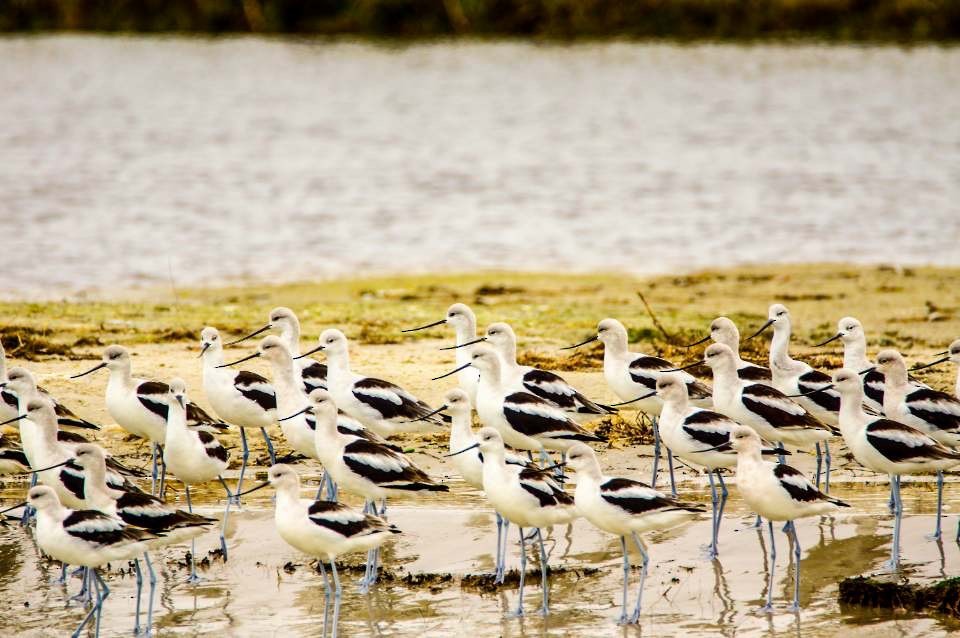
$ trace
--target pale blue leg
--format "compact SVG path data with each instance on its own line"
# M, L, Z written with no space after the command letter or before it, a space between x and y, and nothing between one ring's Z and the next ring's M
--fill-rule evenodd
M503 542L500 557L499 566L500 564L499 572L495 580L495 584L502 584L505 579L506 555L507 554L508 538L509 520L503 517Z
M719 498L717 493L714 479L714 475L712 471L708 471L708 475L710 487L712 508L712 516L711 539L709 550L709 555L710 559L715 559L718 555L717 540L717 536L719 524L718 513Z
M675 477L674 472L674 467L672 451L668 448L665 448L668 464L671 492L672 495L675 499L677 497L677 493Z
M821 482L822 456L820 444L819 442L815 444L816 458L815 484L818 489L820 488Z
M55 578L50 584L57 585L66 585L67 579L68 566L66 563L62 563L59 577Z
M758 513L755 520L755 521L752 528L759 529L762 527L762 519Z
M773 608L772 600L775 581L775 571L776 551L773 524L772 521L768 521L768 527L771 544L770 553L770 570L768 582L767 600L765 606L761 608L761 611L772 612Z
M494 582L496 582L499 577L500 571L500 566L501 546L503 535L503 519L498 512L495 512L497 533L497 540L495 556L495 561Z
M148 553L144 553L144 559L148 572L148 578L150 586L148 604L147 623L145 635L152 636L152 628L155 594L157 582L157 577Z
M375 582L374 569L374 564L376 559L375 550L372 549L367 551L367 558L364 575L360 583L360 593L367 594L371 585ZM365 504L364 511L373 515L377 515L377 509L374 501L370 501Z
M547 453L546 453L545 449L541 448L539 452L539 456L540 466L544 468L551 464L550 459Z
M140 631L141 599L143 582L142 573L139 560L134 558L134 564L136 584L135 623L134 629L133 631L134 635L139 635Z
M525 582L526 567L527 557L526 557L524 533L522 527L518 527L521 550L520 573L520 577L518 595L518 605L512 616L519 617L524 616L523 599L523 594Z
M317 492L315 496L315 501L320 501L323 495L324 489L327 485L327 473L325 469L323 469Z
M721 474L719 470L716 470L716 475L719 482L721 491L719 509L716 520L716 536L718 540L719 530L729 493Z
M655 417L651 418L652 427L654 434L654 445L652 474L650 483L651 487L656 487L657 478L661 446L658 423L658 419Z
M228 550L225 535L232 502L234 495L232 494L222 476L217 476L218 479L225 491L227 496L220 536L221 548L224 562L228 561Z
M198 583L202 580L196 572L196 553L195 538L191 540L191 550L190 554L191 570L187 583L194 584ZM192 503L190 493L189 484L184 484L185 488L185 492L188 509L188 512L192 513Z
M157 457L158 447L156 443L151 443L152 457L151 489L151 494L156 495L157 491L158 469L158 459Z
M80 568L81 576L81 590L75 595L70 597L69 600L81 602L88 598L89 576L89 568L84 567Z
M238 479L235 491L234 505L241 506L239 494L244 490L242 488L246 469L250 453L249 446L245 432L245 428L240 427L240 431L242 451L241 459L242 461Z
M894 498L895 503L894 510L894 526L891 553L891 557L887 564L890 569L897 570L899 565L899 557L900 533L902 513L902 499L900 491L900 478L897 474L891 477L893 486Z
M342 594L342 590L336 566L335 561L331 561L331 569L335 586L334 601L334 608L332 626L332 634L333 638L336 638L338 634L338 626Z
M627 612L628 598L628 585L630 570L630 565L628 551L626 541L626 537L621 537L620 541L623 554L623 576L622 599L622 609L618 624L627 624L628 620Z
M276 459L273 445L269 436L265 428L261 428L261 432L265 442L270 460L271 465L276 464Z
M542 602L541 615L545 616L549 614L549 571L547 559L547 555L545 549L541 530L537 527L537 536L539 544L540 553L541 569Z
M632 537L642 557L641 573L636 606L630 619L630 624L638 624L642 606L642 598L645 581L647 576L649 561L649 556L636 532L632 532Z
M98 593L98 600L95 607L97 609L95 633L95 638L99 638L100 634L100 629L102 617L102 610L105 599L109 596L110 592L109 588L96 570L91 569L95 585L97 585Z
M327 489L327 502L336 502L338 498L338 487L330 474L327 471L325 474Z
M161 499L163 499L165 493L167 468L165 463L163 460L163 447L157 444L158 452L157 456L159 465L159 472L160 478L158 494Z
M800 607L799 599L800 591L801 553L795 522L790 521L790 530L793 538L794 544L795 572L794 595L793 603L789 609L794 612L799 611Z
M825 475L825 493L830 494L831 461L832 459L828 441L824 441Z
M24 528L29 522L33 514L33 507L29 505L25 505L20 522ZM32 488L36 486L38 481L38 475L35 473L31 473L29 487Z
M91 589L96 589L97 599L96 603L91 608L80 624L72 634L72 638L79 638L84 628L91 620L96 615L98 615L102 601L101 593L98 588L96 581L93 581L91 585ZM98 629L96 633L100 633ZM84 577L86 580L86 573Z
M937 471L937 512L936 516L935 529L932 535L928 536L931 540L939 540L941 537L943 490L944 480L942 471Z
M332 593L331 587L323 563L323 559L318 560L318 565L323 579L324 591L324 615L322 635L327 637L330 611L330 601Z

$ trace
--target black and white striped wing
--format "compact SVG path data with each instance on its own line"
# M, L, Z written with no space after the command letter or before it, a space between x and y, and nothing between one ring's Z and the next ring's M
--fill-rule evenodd
M599 405L590 400L572 386L559 375L533 367L522 376L522 384L527 391L566 411L582 414L600 414L615 413L615 409Z
M575 500L569 495L555 482L551 479L547 473L537 468L527 468L519 471L519 484L522 489L537 499L540 507L572 506Z
M66 533L73 537L99 547L118 545L157 538L154 534L141 529L127 526L123 521L116 517L93 510L78 510L70 513L63 521L63 527Z
M427 475L404 456L382 445L369 440L358 438L346 444L342 457L344 462L351 471L384 488L397 489L418 489L434 483Z
M314 389L328 389L327 384L327 366L311 358L303 359L304 363L301 368L301 376L303 381L304 389L308 396Z
M742 380L749 383L768 383L772 382L772 373L769 368L764 367L753 364L749 364L737 370L738 377Z
M4 440L0 439L0 467L4 472L11 473L20 473L30 471L29 461L21 448Z
M905 399L906 408L913 416L922 420L938 431L956 433L960 432L960 401L948 394L928 388L917 388L908 393Z
M807 503L822 500L828 500L829 498L819 490L798 470L790 466L782 464L776 464L773 469L774 476L778 479L780 487L787 493L792 500L801 503Z
M685 417L682 423L682 429L691 439L695 441L704 449L719 447L717 451L724 452L728 451L732 452L730 445L730 435L732 430L737 424L726 416L708 410L696 409Z
M67 464L61 467L59 473L59 480L66 489L77 498L81 500L85 498L85 475L82 467L72 459Z
M813 392L805 397L814 403L825 411L835 412L839 412L840 406L840 394L836 389L832 389L816 392L813 391L832 384L832 378L820 371L812 369L799 377L798 382L798 388L800 393L804 393Z
M632 360L628 367L629 374L634 382L652 390L656 389L656 383L660 375L663 371L675 368L677 366L666 360L655 356L639 355Z
M388 524L380 517L359 512L341 503L324 501L315 501L308 507L308 516L311 522L318 526L341 536L346 539L387 532L392 533L400 533L397 528Z
M210 518L176 509L155 496L139 491L123 491L116 502L118 516L126 523L156 533L178 528L213 524L217 520Z
M379 435L365 427L362 423L342 412L338 412L336 424L338 433L345 436L364 439L385 447L395 452L402 453L403 449L402 447L391 443ZM315 429L314 425L311 429Z
M518 432L533 438L545 438L584 441L599 441L603 439L587 431L571 419L562 411L539 397L528 393L518 392L506 396L503 403L503 415L510 426Z
M921 462L945 459L960 459L960 452L947 448L936 441L931 437L905 424L887 419L878 419L867 424L865 434L868 443L886 458L892 462Z
M600 486L600 496L608 503L616 507L628 515L637 516L663 511L685 510L690 511L703 511L702 506L683 503L660 492L641 482L625 478L610 478Z
M3 388L0 392L0 400L6 405L10 408L15 411L19 411L19 402L17 397L14 393L10 392Z
M53 402L55 413L57 417L58 426L63 427L70 427L82 429L101 430L100 426L84 419L75 414L72 410L50 397Z
M880 407L883 405L884 394L885 376L880 372L876 370L872 370L863 376L863 388L865 396L877 403Z
M199 406L189 401L186 405L186 420L187 426L196 429L203 429L211 432L227 430L229 425L211 416Z
M275 389L266 378L258 374L247 371L238 371L234 378L234 386L241 395L248 400L256 404L264 411L276 410L277 406L277 399Z
M377 412L386 420L414 420L422 418L433 411L428 405L397 385L381 379L367 377L359 380L354 384L352 393L356 399Z
M90 443L90 439L79 433L61 430L57 430L57 440L62 443L70 443L75 444Z
M204 447L207 456L220 461L226 463L229 457L229 453L214 435L209 432L199 429L196 433Z
M744 407L764 420L772 427L778 429L795 429L812 428L831 429L810 414L801 406L774 388L761 384L752 384L743 387L741 399Z
M166 420L168 416L169 406L168 402L169 386L165 383L154 381L144 381L139 384L136 389L137 398L144 407L151 412Z

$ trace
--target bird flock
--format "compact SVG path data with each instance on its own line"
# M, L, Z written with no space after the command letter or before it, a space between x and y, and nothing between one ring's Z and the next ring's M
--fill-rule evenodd
M367 552L361 593L377 584L381 545L402 531L388 521L387 500L396 494L416 492L423 501L450 488L420 469L391 438L407 432L449 432L447 461L469 487L481 491L497 517L494 582L504 583L511 525L518 529L520 576L514 616L523 616L528 545L537 556L541 575L540 614L550 613L550 586L543 531L581 519L619 538L623 557L622 624L639 623L650 549L644 533L675 527L707 515L703 504L679 497L673 469L674 457L705 472L710 484L711 536L704 549L706 559L720 555L719 532L729 492L724 476L733 476L738 494L771 534L771 564L765 611L773 611L774 523L783 523L797 557L792 610L799 610L800 548L795 519L827 515L850 505L830 495L831 442L842 441L860 466L889 476L894 524L888 568L899 568L902 475L936 474L939 494L934 538L942 536L943 472L960 464L960 375L954 394L933 389L911 377L904 358L895 350L881 350L871 362L862 323L849 316L838 321L836 334L819 345L842 342L845 366L830 375L790 356L791 320L787 307L775 303L751 340L772 329L768 366L742 360L738 327L725 316L710 322L708 334L687 348L711 342L700 355L680 366L652 354L630 351L627 328L614 318L602 319L591 336L567 349L602 343L604 380L619 401L609 406L590 399L556 373L517 363L517 337L509 325L498 321L478 336L476 316L468 306L457 302L439 320L404 332L444 327L454 330L456 367L433 382L455 376L457 383L436 409L397 384L352 370L347 336L335 328L321 332L317 346L301 354L299 320L289 308L274 308L264 326L226 344L213 326L199 332L203 392L213 415L191 401L182 379L156 380L134 377L130 353L120 344L106 347L98 364L72 378L108 371L104 402L110 417L127 432L151 443L150 471L128 467L87 437L100 427L80 417L38 385L30 370L8 366L0 348L0 422L19 427L19 443L0 438L0 474L30 474L26 501L5 507L3 514L22 508L19 518L44 553L63 564L59 580L66 584L70 565L83 583L74 598L90 608L73 636L91 627L97 636L109 587L99 569L112 561L132 561L138 582L135 634L151 634L156 580L149 553L155 549L194 540L219 524L222 558L230 556L224 531L230 511L246 495L269 486L275 490L275 526L280 537L295 549L319 560L326 596L335 637L343 589L336 558L352 552ZM586 421L615 413L627 405L650 418L656 443L651 481L606 474L592 446L606 440L583 426ZM294 453L316 463L324 474L314 498L302 498L299 472L274 454L276 428ZM243 489L249 453L247 429L260 430L271 464L266 482ZM190 487L217 484L225 495L221 520L193 513ZM241 470L232 488L224 477L230 454L217 436L238 426L242 445ZM799 450L816 453L816 471L809 477L784 461ZM632 611L628 594L631 547L640 555L640 584ZM187 510L164 500L167 475L183 484ZM224 349L265 334L251 354L227 362ZM916 369L960 361L959 339L935 360ZM271 378L238 367L258 357L270 364ZM656 489L661 454L668 460L669 490ZM145 623L141 623L142 563L150 582ZM341 492L364 499L362 511L339 502ZM189 583L199 582L192 544ZM694 376L697 368L710 368L709 383Z

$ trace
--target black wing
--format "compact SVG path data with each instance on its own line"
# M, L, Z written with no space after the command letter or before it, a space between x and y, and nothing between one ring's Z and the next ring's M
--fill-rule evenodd
M308 508L308 516L312 523L336 533L346 538L359 537L382 532L399 533L398 529L391 525L387 525L381 517L360 513L340 503L324 501L315 501Z
M534 368L524 374L522 381L524 387L528 392L549 402L566 411L575 412L583 414L599 414L616 413L615 409L594 403L573 387L558 374Z
M810 370L799 377L798 382L798 388L801 393L812 392L806 398L812 401L824 410L832 412L838 412L840 408L840 395L835 389L831 389L817 392L813 392L816 389L832 384L832 379L824 373L817 370Z
M258 374L247 371L238 371L234 379L235 388L247 399L255 403L265 411L275 410L277 407L277 401L275 389L266 378Z
M358 438L349 442L344 448L342 459L351 471L380 486L392 489L447 491L447 486L438 485L424 472L414 465L404 456L378 443L366 439Z
M169 393L169 386L164 383L156 381L146 381L139 384L136 390L137 398L145 408L166 420L168 416L169 407L167 401L167 397Z
M159 532L179 528L213 524L217 520L176 509L155 496L141 492L124 491L116 502L118 513L121 519L129 525L133 525L154 532Z
M83 468L72 459L60 470L59 477L60 481L68 491L72 493L77 498L81 500L85 498L85 481Z
M228 452L216 438L213 434L202 430L195 431L204 447L207 455L212 458L215 458L223 462L227 462L229 456Z
M800 406L778 390L769 386L761 384L751 384L743 388L742 395L742 401L745 407L765 420L774 428L796 428L800 427L823 428L828 428Z
M308 364L301 368L301 375L303 382L305 391L309 396L309 393L316 389L327 389L327 366L310 358Z
M715 447L730 443L730 429L735 423L725 416L708 410L697 410L685 418L683 422L683 430L696 441L708 447ZM731 448L727 446L717 451L724 451Z
M938 430L943 431L955 431L960 429L960 401L945 393L924 387L912 390L905 398L907 408L912 415L922 420Z
M960 459L960 453L943 446L927 435L905 424L887 419L878 419L867 424L866 429L866 440L883 456L893 462L904 462L949 459Z
M623 478L610 478L600 486L601 497L607 502L632 515L640 515L657 511L684 510L694 512L705 511L702 505L681 502L662 493L641 482Z
M419 419L431 413L431 407L402 388L385 380L367 377L355 382L353 389L353 395L360 401L377 411L383 419L390 420L396 419L413 420Z
M876 370L872 370L865 375L863 379L863 389L866 396L871 399L879 405L883 407L884 394L885 376L880 372Z
M520 471L519 478L520 487L536 498L541 507L569 506L574 504L574 500L570 495L566 494L560 486L550 479L548 475L538 468L528 468Z
M772 382L772 374L769 368L759 366L751 364L737 370L738 377L742 380L748 382Z
M138 528L129 527L118 518L93 510L78 510L70 513L63 521L64 530L71 536L99 546L116 545L131 542L141 541L156 538L154 534Z

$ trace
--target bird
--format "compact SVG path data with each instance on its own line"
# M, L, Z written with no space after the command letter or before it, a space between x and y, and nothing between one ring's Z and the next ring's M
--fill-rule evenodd
M293 357L299 357L300 353L299 343L301 332L300 322L296 315L289 307L277 307L270 311L267 324L243 337L230 342L224 345L235 345L261 334L269 330L276 329L280 331L280 337ZM321 388L326 390L327 365L307 357L297 358L297 371L303 385L304 393L308 394L314 389Z
M38 485L29 490L26 503L37 511L36 541L43 553L65 564L74 565L90 568L90 585L96 596L95 603L73 634L73 638L78 638L86 625L95 617L95 635L99 635L103 603L111 592L96 569L113 561L124 561L133 559L147 551L147 542L156 538L155 534L136 527L129 526L117 517L95 510L73 510L62 505L53 489L45 485Z
M711 559L718 557L718 537L720 524L728 494L720 469L735 467L736 456L729 444L732 431L738 424L728 417L717 412L690 405L686 383L675 373L668 373L660 376L655 391L663 403L659 424L662 439L671 452L686 462L706 469L710 485L712 508L712 536L708 552ZM719 483L721 492L719 500L714 475Z
M829 338L814 347L821 347L839 339L843 345L843 368L865 373L861 376L864 389L864 403L879 414L883 409L883 389L884 383L883 374L877 370L875 364L868 359L866 354L867 346L865 333L861 322L853 317L843 317L838 321L837 332Z
M483 487L486 498L504 519L503 550L505 555L509 524L513 523L518 526L521 549L520 578L517 607L512 616L524 617L523 594L526 571L526 540L523 528L535 528L540 552L542 598L541 615L549 614L549 589L547 557L542 536L542 528L560 524L570 524L579 516L573 499L541 469L520 467L506 463L504 440L496 429L484 426L478 433L478 441L470 446L452 454L456 455L478 448L483 456ZM505 557L499 563L505 564ZM498 582L504 578L502 573Z
M163 452L164 466L184 484L188 512L192 514L192 504L189 486L218 480L226 492L227 500L220 535L221 550L225 561L228 555L225 533L233 495L221 475L228 466L229 453L212 433L188 426L186 417L187 387L183 380L175 377L167 386L167 401L168 407ZM187 582L196 584L200 579L196 572L195 559L195 539L191 539L191 573Z
M891 556L886 565L895 571L899 564L900 523L902 514L902 500L900 494L900 475L939 472L960 465L960 452L946 447L920 430L899 421L867 414L863 408L863 389L857 371L842 369L835 372L832 379L833 385L841 395L840 428L847 446L858 463L866 468L889 475L894 499L894 528Z
M679 500L656 490L641 482L627 478L605 476L593 450L587 445L579 443L570 448L566 464L578 474L574 498L577 511L592 524L604 531L619 536L623 558L623 585L620 624L635 624L639 622L643 588L649 564L649 555L639 534L651 531L668 529L689 522L705 511L702 505ZM636 605L631 615L627 616L630 564L627 543L631 539L643 558Z
M466 391L458 388L450 391L444 396L444 404L438 409L447 412L451 418L451 430L449 440L449 454L457 471L468 485L478 490L483 491L483 457L479 449L472 449L470 453L454 454L457 450L468 448L479 441L472 429L472 417L471 400ZM497 550L495 556L495 577L499 578L503 571L503 567L500 563L501 554L500 549L503 537L503 518L495 511L497 534ZM531 466L528 460L507 450L505 454L505 461L509 464L525 467Z
M215 413L222 419L241 428L242 461L235 493L240 493L249 456L249 447L246 435L246 428L259 428L266 445L271 465L277 461L267 428L277 423L277 398L275 389L265 377L253 372L242 370L234 370L224 365L222 340L217 329L207 326L201 332L201 349L203 389Z
M74 461L82 471L84 509L95 510L118 517L127 525L149 531L158 537L145 542L150 550L196 538L217 523L215 519L179 510L157 497L146 493L132 485L114 486L108 484L106 477L106 456L103 449L93 444L80 444L74 450ZM151 635L155 592L157 579L149 555L146 551L143 556L148 572L150 586L147 617L144 635ZM140 593L142 586L142 576L139 560L135 559L137 588L134 635L140 635Z
M767 588L767 601L762 610L769 613L773 611L773 597L776 552L773 525L773 521L783 521L787 523L785 529L793 537L794 565L794 595L791 610L797 612L800 608L799 593L800 589L801 549L794 521L798 518L829 514L849 505L820 491L797 469L782 463L776 464L762 459L764 446L757 432L749 427L739 425L733 430L730 445L737 453L736 477L738 490L747 505L768 522L768 529L771 543L769 580Z
M511 326L503 321L489 325L484 336L453 347L457 348L483 342L489 343L501 358L501 373L503 385L517 391L530 393L543 399L577 418L592 417L618 412L615 408L593 402L557 374L530 366L521 366L516 359L517 343L516 336Z
M85 430L99 430L100 426L81 419L37 384L36 379L30 371L20 366L14 366L9 369L4 382L0 384L0 394L2 394L4 410L4 420L19 414L19 398L24 397L27 401L36 394L42 395L53 404L59 428L67 428ZM65 442L82 442L87 441L87 436L78 431L58 430L62 432L61 439Z
M944 446L955 449L960 447L960 399L949 394L927 387L917 387L910 382L905 361L897 350L887 349L876 354L877 368L884 376L883 412L889 418L902 422L923 432ZM937 471L937 512L935 529L930 538L939 539L941 535L943 478L942 471Z
M271 484L276 491L276 498L274 520L277 531L283 540L298 551L321 560L319 564L324 579L325 597L325 607L323 635L327 635L327 616L326 611L331 595L331 589L323 564L324 558L329 562L334 584L333 598L334 602L332 636L336 638L342 593L342 589L335 560L341 555L361 551L375 551L400 530L389 524L382 517L366 512L359 512L341 503L300 498L300 479L294 469L279 463L268 470L268 481L247 491L249 493ZM320 389L313 392L324 392Z
M765 440L806 449L839 434L839 430L835 426L822 423L803 407L774 387L757 383L746 383L736 375L736 361L730 348L723 344L713 344L704 351L704 363L713 371L713 396L714 410L741 424L751 427ZM821 459L817 445L817 482L819 483ZM826 455L826 467L829 474L831 459Z
M15 474L23 474L30 471L29 461L21 447L0 432L0 476Z
M313 391L308 398L308 405L298 412L312 417L315 424L315 454L333 481L342 489L361 496L366 500L365 510L375 515L384 515L384 510L377 511L377 501L382 501L392 494L403 492L448 492L450 487L437 483L413 463L401 452L383 443L349 433L351 427L341 428L342 421L353 419L348 415L341 415L330 391L319 389ZM365 591L377 581L378 552L374 549L369 554L364 577L362 581Z
M460 367L469 362L471 353L470 344L475 343L477 336L477 319L471 308L464 303L454 303L447 309L444 319L414 328L407 329L400 331L406 333L418 331L442 325L449 325L454 329L455 335L456 366ZM462 368L457 374L460 387L468 393L471 403L475 405L480 372L471 368Z
M710 324L708 335L699 340L683 347L689 348L694 347L712 339L716 343L726 344L733 352L737 361L737 372L739 377L745 381L772 385L772 374L769 368L744 360L739 356L740 334L735 322L724 316L715 318Z
M942 358L929 363L913 367L912 371L933 367L946 362L951 362L958 365L958 373L956 379L954 392L956 397L960 400L960 339L956 339L950 344L947 350L936 354L935 356L942 356Z
M478 345L473 351L469 365L481 371L481 377L477 397L476 409L482 423L497 430L507 444L516 449L540 452L542 461L546 462L546 450L558 451L563 455L575 441L604 441L603 437L591 433L570 418L568 414L538 396L505 386L502 379L502 363L499 356L488 346ZM451 372L436 379L448 376Z
M151 443L152 451L152 492L157 493L159 447L165 438L164 432L169 404L169 388L166 383L132 377L130 355L126 348L118 345L110 345L104 351L100 363L86 371L70 377L76 379L105 368L109 371L110 375L106 390L106 401L107 409L113 419L128 432ZM211 431L226 429L227 425L211 417L196 404L190 403L186 405L186 417L189 424Z
M342 332L336 329L327 329L319 337L320 345L300 356L305 356L321 350L326 353L328 369L328 389L339 408L385 439L404 431L429 431L438 429L436 422L429 416L434 410L407 390L389 381L356 373L351 370L348 340Z
M665 370L676 370L676 366L667 360L651 355L631 352L628 347L628 333L622 323L612 318L605 318L598 323L596 334L581 342L562 349L573 349L599 340L604 346L603 371L608 385L624 404L631 404L652 419L654 438L654 459L650 484L656 486L661 445L659 430L657 423L663 404L655 395L639 400L641 396L650 394L655 389L658 378ZM685 374L684 379L688 386L688 395L695 404L709 406L711 389L691 375ZM668 450L667 459L670 470L671 492L676 493L675 480L672 469L672 457Z

